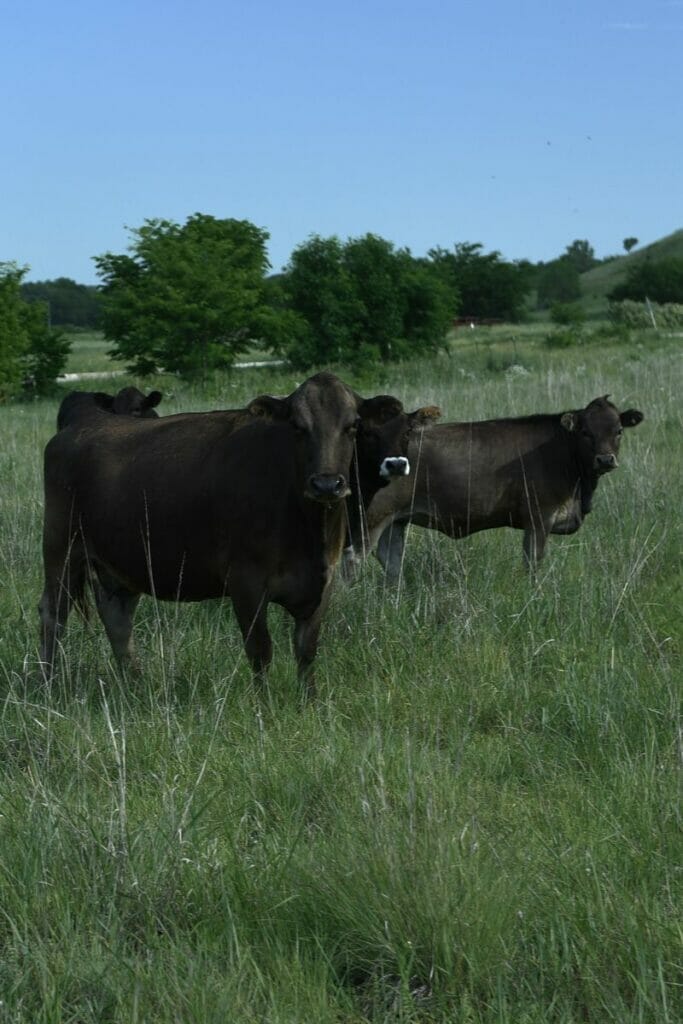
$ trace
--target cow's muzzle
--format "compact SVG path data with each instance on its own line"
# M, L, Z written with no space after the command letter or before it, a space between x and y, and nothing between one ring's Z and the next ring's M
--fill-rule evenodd
M386 481L394 477L406 476L410 474L410 464L407 457L399 456L394 457L386 457L382 462L380 466L380 477Z
M340 474L314 474L309 477L306 492L307 497L320 502L327 503L339 501L350 493L346 478Z
M596 455L594 464L595 468L598 473L606 473L618 467L618 462L616 456L610 453L611 454L600 454Z

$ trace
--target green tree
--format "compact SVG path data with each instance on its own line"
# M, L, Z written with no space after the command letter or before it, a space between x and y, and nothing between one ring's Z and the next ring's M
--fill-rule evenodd
M335 236L325 238L315 235L295 249L285 270L283 286L287 306L299 319L300 329L286 342L283 352L296 366L305 367L328 362L336 363L347 361L354 347L353 330L356 314L353 283L346 270L343 260L344 244Z
M147 220L142 227L131 231L133 240L128 255L105 254L94 259L102 282L104 336L113 343L112 357L126 362L135 373L150 374L160 367L188 378L230 365L252 337L277 334L278 318L265 298L265 273L269 265L266 253L267 232L244 220L220 219L197 212L183 226L168 220Z
M24 390L45 392L64 367L71 344L62 333L51 328L48 323L46 306L42 303L26 303L21 294L21 281L28 269L11 262L0 263L0 400L6 400Z
M40 302L24 303L23 315L24 321L29 337L29 344L23 362L23 389L38 394L43 394L49 391L57 378L64 370L73 343L60 329L50 326L47 304Z
M574 302L579 299L581 294L580 275L575 263L565 256L542 265L536 271L537 297L537 304L540 309L548 308L556 303L566 304Z
M647 298L656 303L683 303L683 257L669 257L658 260L646 260L629 268L625 281L613 289L608 298L616 302L626 300L643 301Z
M523 318L527 296L531 286L532 268L528 262L513 263L503 260L499 252L484 253L481 243L457 243L452 252L438 247L429 251L430 260L440 273L444 282L459 298L460 308L464 316L499 319L515 322Z
M98 327L100 315L101 299L98 287L79 284L70 278L61 277L56 279L34 282L24 282L21 286L22 297L28 301L41 301L48 304L49 312L49 323L53 326L67 326L89 328Z
M623 240L623 247L627 254L638 244L638 238L634 237L628 237Z
M282 284L288 308L295 319L284 352L295 365L306 367L328 363L348 363L357 367L399 359L413 352L433 350L443 343L455 309L455 303L440 278L426 262L414 259L407 249L396 250L392 243L371 233L344 243L337 237L324 238L314 236L293 251Z
M576 269L579 274L583 273L591 269L597 265L599 261L596 259L594 249L587 240L583 240L577 239L567 246L565 252L561 258L568 260Z

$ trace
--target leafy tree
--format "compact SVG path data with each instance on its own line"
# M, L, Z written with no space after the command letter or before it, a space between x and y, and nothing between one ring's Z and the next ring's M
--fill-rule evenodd
M19 286L25 270L13 263L3 262L0 266L0 400L5 400L19 389L21 382L21 360L28 346L28 336L22 318L22 310Z
M344 245L336 236L325 238L315 235L294 250L285 271L284 286L288 308L299 317L300 329L294 334L283 352L296 366L307 367L318 363L347 361L354 347L353 329L357 314L353 283L344 265Z
M574 265L579 274L583 273L591 269L597 265L599 261L595 257L594 249L587 240L581 240L577 239L567 246L565 252L561 258L565 259Z
M219 219L198 212L181 225L168 220L146 220L142 227L132 230L131 255L107 253L94 259L102 282L104 337L113 342L112 357L126 361L133 371L146 375L160 367L187 377L230 365L252 336L277 335L278 317L265 298L265 273L269 265L265 249L268 233L245 220Z
M29 336L29 345L23 361L24 372L23 377L23 387L25 391L31 391L37 394L43 394L49 391L58 376L64 371L72 345L71 340L60 330L51 326L49 322L48 309L45 303L33 302L25 304L23 311L24 322Z
M5 400L19 393L23 388L41 392L46 391L64 367L71 343L59 332L49 326L47 320L47 310L44 304L25 302L21 295L21 281L28 268L7 262L0 264L0 400Z
M580 277L579 272L574 262L565 256L558 259L542 265L538 268L536 276L537 292L537 304L540 309L547 308L556 303L566 304L575 302L581 295Z
M429 251L430 260L452 292L459 296L461 310L465 316L519 321L523 317L527 295L531 286L532 271L529 262L512 263L503 260L499 252L483 253L481 243L465 243L456 244L453 252L438 247Z
M95 328L99 324L101 301L98 287L79 284L70 278L61 277L53 280L21 283L22 297L28 301L41 301L48 304L50 324L56 326L69 326Z
M637 245L639 240L635 237L628 237L623 240L623 247L627 254Z
M625 300L644 301L647 297L653 302L664 304L669 303L683 303L683 257L669 257L658 260L647 260L629 268L626 279L623 283L614 288L608 297L612 301L621 301Z
M414 351L433 350L443 342L455 308L454 300L427 262L414 259L408 250L396 250L392 243L371 233L344 243L337 237L324 238L314 236L293 251L282 284L290 313L294 318L284 352L295 365L305 367L328 362L347 362L357 367L401 358Z

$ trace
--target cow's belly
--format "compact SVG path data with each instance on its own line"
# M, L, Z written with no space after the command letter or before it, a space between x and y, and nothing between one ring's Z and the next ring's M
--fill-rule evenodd
M107 552L92 553L92 561L96 569L132 593L148 594L159 599L188 602L223 597L230 594L230 570L216 561L211 561L186 552L145 552L143 559L132 559L124 557L107 558Z

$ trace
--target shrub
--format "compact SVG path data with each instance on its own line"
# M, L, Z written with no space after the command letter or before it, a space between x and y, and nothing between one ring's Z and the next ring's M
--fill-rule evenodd
M583 331L577 326L569 326L564 329L555 331L546 336L544 343L546 347L553 349L560 349L572 347L582 344L585 341Z
M577 303L564 303L558 302L553 304L551 311L551 319L556 324L564 326L577 326L581 324L585 321L585 312L581 306Z
M643 302L625 300L620 302L611 302L609 309L609 316L612 323L630 328L648 328L653 326L651 310L658 328L674 329L683 327L683 303L670 303L660 304L652 302L648 306Z

